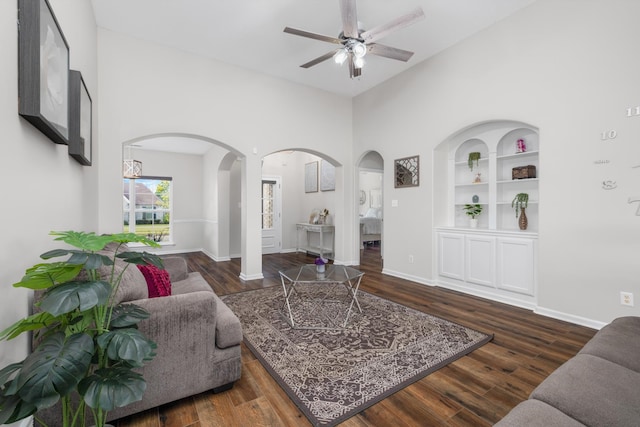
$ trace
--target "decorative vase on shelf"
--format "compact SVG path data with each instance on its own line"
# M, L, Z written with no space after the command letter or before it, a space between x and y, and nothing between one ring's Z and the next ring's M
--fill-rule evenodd
M477 228L478 224L478 220L477 218L473 218L469 220L469 224L470 228Z
M528 226L528 219L525 212L525 208L521 207L520 214L518 221L518 223L520 230L526 230Z

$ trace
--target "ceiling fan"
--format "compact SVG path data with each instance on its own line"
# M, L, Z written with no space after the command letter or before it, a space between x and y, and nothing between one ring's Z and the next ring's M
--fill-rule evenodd
M356 9L356 0L340 0L340 7L343 31L336 38L289 27L284 27L284 32L291 34L336 44L341 46L319 57L301 65L302 68L309 68L333 57L336 63L341 64L348 60L350 78L361 76L364 61L364 56L368 53L379 56L406 62L411 58L413 52L408 51L384 45L375 42L400 29L411 25L424 18L424 13L420 7L407 14L397 18L385 24L366 31L359 28Z

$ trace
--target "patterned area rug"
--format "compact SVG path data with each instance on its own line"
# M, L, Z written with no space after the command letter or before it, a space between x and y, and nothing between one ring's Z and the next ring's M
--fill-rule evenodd
M284 300L282 287L272 287L229 295L221 297L241 320L245 343L308 418L314 426L334 426L388 396L490 341L493 337L462 326L412 309L362 291L357 292L362 312L354 308L345 329L292 329L281 310ZM348 299L346 293L315 307L314 294L320 291L322 285L306 286L294 303L294 318L302 319L306 316L314 325L344 313L349 307L339 305ZM343 290L336 288L338 294Z

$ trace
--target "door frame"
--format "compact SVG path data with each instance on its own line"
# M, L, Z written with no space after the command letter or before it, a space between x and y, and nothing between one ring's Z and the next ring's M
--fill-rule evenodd
M265 182L275 182L275 188L273 204L274 222L274 227L269 230L273 230L274 245L267 248L265 252L265 247L262 243L262 254L280 253L282 249L282 184L281 186L282 178L279 176L267 175L263 175L261 179L261 184ZM265 234L265 230L261 228L261 242L264 242Z

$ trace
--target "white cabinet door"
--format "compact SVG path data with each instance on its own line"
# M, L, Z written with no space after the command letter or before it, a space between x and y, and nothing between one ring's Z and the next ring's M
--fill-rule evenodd
M534 242L530 239L504 238L498 238L497 242L498 256L498 288L527 295L534 296L535 270L535 265Z
M439 275L460 280L464 280L464 276L465 262L464 264L465 254L464 246L465 240L464 235L460 234L439 233L438 236L439 251L438 249L439 259Z
M495 288L495 244L496 240L494 237L484 236L466 235L466 267L465 271L466 275L465 280L468 282L490 287Z

